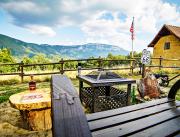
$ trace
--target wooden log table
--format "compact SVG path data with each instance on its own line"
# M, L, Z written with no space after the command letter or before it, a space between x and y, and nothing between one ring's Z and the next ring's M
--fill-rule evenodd
M52 119L53 127L52 129L54 137L116 137L125 136L140 137L153 137L176 136L180 135L180 101L175 100L175 97L180 88L180 80L175 83L172 87L168 95L168 98L164 98L155 100L145 103L134 105L116 109L85 115L82 109L80 101L73 85L69 79L65 76L53 75L52 80L52 114Z
M21 111L20 112L24 121L24 125L28 127L29 129L34 130L44 130L51 129L52 126L51 121L51 103L50 90L48 89L38 89L34 91L29 91L29 90L10 96L9 101L12 107L17 109Z

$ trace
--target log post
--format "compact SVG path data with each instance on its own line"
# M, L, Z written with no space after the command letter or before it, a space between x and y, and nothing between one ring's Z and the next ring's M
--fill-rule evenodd
M145 64L142 64L142 78L146 77L145 76L145 66L146 68Z
M80 62L78 64L77 70L78 68L78 75L81 75L81 72L82 66Z
M162 68L162 60L163 60L162 56L160 56L159 61L159 70L163 69Z
M60 71L61 74L65 73L64 72L64 62L63 57L60 61L61 66Z
M133 60L134 61L132 57L131 57L129 61L130 61L130 73L132 76L133 72L133 62L134 64Z
M99 55L98 62L98 69L99 71L102 70L102 61L103 61L101 57Z
M135 61L135 60L132 60L131 67L131 73L133 76L133 72Z
M142 64L143 63L139 62L139 74L142 74Z
M21 70L20 75L21 79L21 83L23 83L23 78L24 74L23 67L24 64L23 61L21 61L20 66L20 72Z

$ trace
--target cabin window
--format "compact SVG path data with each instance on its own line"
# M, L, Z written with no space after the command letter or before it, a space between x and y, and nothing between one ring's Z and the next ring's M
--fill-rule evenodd
M164 50L166 50L170 49L170 42L165 42L164 46Z

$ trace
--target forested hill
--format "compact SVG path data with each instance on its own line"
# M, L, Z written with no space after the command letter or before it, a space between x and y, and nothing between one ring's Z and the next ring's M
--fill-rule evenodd
M31 57L38 53L43 53L46 55L60 55L61 57L78 58L88 58L94 56L92 57L97 57L102 56L100 57L105 57L109 54L107 53L111 53L114 55L127 55L129 52L117 46L110 45L104 44L91 43L82 45L71 45L67 46L59 45L37 44L24 42L20 40L15 39L4 35L0 34L0 48L9 48L13 56L23 56L25 55Z

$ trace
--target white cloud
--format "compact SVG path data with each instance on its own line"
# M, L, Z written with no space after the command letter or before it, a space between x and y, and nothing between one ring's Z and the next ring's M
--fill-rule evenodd
M153 36L150 38L153 38L163 24L172 23L172 25L176 25L180 24L180 15L179 11L176 10L179 8L174 5L170 5L169 3L163 3L162 1L158 0L150 1L140 0L136 1L124 0L119 0L119 3L117 3L117 0L106 0L102 3L101 7L108 7L107 11L100 12L87 20L83 23L81 24L81 28L87 35L89 37L88 40L93 42L103 42L109 44L114 44L125 48L129 50L131 50L131 42L129 29L132 21L132 16L135 16L135 38L134 45L137 46L136 50L140 50L146 48L150 41L149 36L149 35ZM114 20L106 20L99 18L103 13L104 12L110 12L113 16ZM119 11L124 13L127 17L124 21L118 18L117 13L118 15L118 8L119 6ZM146 36L146 39L143 38ZM97 3L100 1L96 1Z
M61 1L60 4L61 10L66 13L73 13L82 11L86 11L86 9L88 9L90 5L88 4L91 2L84 0L67 0L69 1L65 0L63 1Z
M156 16L165 21L174 20L178 19L180 16L180 14L177 10L175 6L176 5L171 5L168 3L159 3L159 4L156 10L155 10L158 14Z
M47 36L52 37L56 35L56 34L55 30L54 32L52 28L46 26L34 25L26 25L25 27L32 33L34 34L43 35Z
M30 1L18 1L20 2L15 1L11 1L7 3L2 3L1 6L5 9L10 12L12 12L21 13L19 14L26 12L24 13L37 14L43 14L49 11L50 9L47 7L39 7L39 5Z
M80 25L94 16L101 12L106 11L114 13L124 13L127 17L126 21L130 20L127 18L132 18L132 15L136 17L137 21L144 21L149 20L150 24L152 17L153 21L151 28L160 21L168 21L166 22L177 20L179 21L180 15L179 9L178 5L173 5L168 3L161 0L123 0L102 0L104 1L96 0L58 0L53 0L53 2L48 0L41 1L33 0L24 0L14 1L8 0L6 1L0 1L0 6L10 14L16 21L20 21L22 25L31 24L36 24L49 26L54 25L58 26L65 25Z
M102 12L102 13L88 20L81 25L81 27L82 31L86 33L88 37L86 41L89 43L89 42L94 43L92 42L100 43L111 44L119 46L128 50L131 50L131 34L129 31L132 19L133 18L127 18L125 22L122 21L118 18L116 13L112 13L113 17L114 15L114 20L107 20L99 18L104 12ZM136 34L135 36L134 45L138 45L138 50L142 48L142 49L146 48L147 44L144 40L141 40ZM151 21L149 24L147 21L147 25L144 26L144 28L140 28L140 26L136 29L135 27L135 31L139 31L145 30L146 32L149 31L151 32L152 27L150 28L146 28L147 26L151 24ZM141 22L143 25L143 18Z

